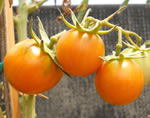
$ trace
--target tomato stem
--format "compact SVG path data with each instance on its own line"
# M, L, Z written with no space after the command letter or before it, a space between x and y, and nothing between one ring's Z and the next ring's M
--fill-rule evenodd
M54 44L55 44L60 36L65 32L67 31L65 30L55 35L50 37L50 44L48 45L49 49L52 49Z
M35 104L36 98L35 100L35 95L23 94L23 118L35 118L36 117L35 108Z
M112 14L106 18L104 20L108 22L111 18L112 18L122 10L126 8L126 6L123 6L121 7L116 11Z
M116 56L119 56L120 54L120 53L122 46L122 30L121 32L122 28L118 28L118 42L116 46Z

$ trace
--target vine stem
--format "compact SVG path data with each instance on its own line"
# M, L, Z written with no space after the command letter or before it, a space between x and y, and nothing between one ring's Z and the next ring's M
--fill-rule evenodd
M27 0L19 0L18 14L15 16L14 17L14 23L16 27L17 33L17 37L19 42L20 41L27 39L27 28L28 18L29 14L33 12L39 8L46 0L40 0L39 2L35 2L30 4L27 3Z
M52 49L54 44L58 41L58 39L62 34L66 32L66 30L63 31L55 35L50 37L50 44L48 45L49 49Z
M35 108L35 104L36 98L35 100L35 95L23 94L23 118L35 118L36 117Z
M120 53L122 46L122 30L121 32L122 28L119 28L118 31L118 42L116 46L116 56L119 56L120 54Z
M18 41L21 42L19 41L26 40L27 38L27 28L28 18L29 14L33 12L39 8L46 0L41 0L37 2L33 2L29 4L28 5L27 0L19 0L18 13L15 17L14 15L14 23L16 27ZM36 101L35 96L37 95L33 95L25 94L22 96L23 104L23 118L34 118L36 117L35 110L35 103Z
M138 47L139 44L140 46L142 38L137 34L134 32L129 31L122 29L121 28L122 34L124 34L126 36L127 40L139 50L141 49ZM108 22L100 21L98 22L102 22L101 23L102 26L106 26L111 28L116 27L113 29L119 31L117 30L122 27L118 26L114 27L116 26ZM135 44L132 40L129 35L132 35L136 37L138 44L138 45Z

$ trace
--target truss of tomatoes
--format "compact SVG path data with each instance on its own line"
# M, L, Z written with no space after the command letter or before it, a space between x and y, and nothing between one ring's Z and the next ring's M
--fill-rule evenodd
M128 104L132 102L137 99L142 91L144 84L144 77L143 72L139 65L132 59L121 58L119 59L115 59L104 62L100 57L104 57L105 53L105 49L103 41L99 35L95 33L82 32L77 29L72 29L67 31L60 36L58 41L56 44L56 48L54 48L48 49L48 44L43 38L40 42L35 33L33 36L34 40L32 39L28 39L24 41L18 43L11 49L9 51L5 57L4 62L4 69L5 75L9 83L15 88L19 91L24 93L31 94L36 94L44 92L56 86L59 81L60 81L62 77L64 72L76 76L87 76L95 72L96 72L95 79L95 86L98 93L104 101L114 105L121 105Z

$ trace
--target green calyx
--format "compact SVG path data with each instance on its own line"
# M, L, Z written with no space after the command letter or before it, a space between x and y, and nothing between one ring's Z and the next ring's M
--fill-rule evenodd
M143 58L146 56L138 56L136 55L142 53L142 51L137 51L133 52L130 50L126 51L128 52L122 52L117 56L116 57L116 52L114 51L113 50L112 55L110 55L103 57L99 56L101 57L98 57L104 61L118 60L123 59L132 59Z
M78 21L74 13L71 9L69 9L70 11L73 24L69 23L64 17L61 11L60 10L59 8L58 10L60 13L61 17L64 22L69 28L77 30L81 32L92 33L101 34L105 34L109 33L113 31L115 27L112 28L106 31L100 31L101 27L101 22L97 21L96 23L93 19L95 18L91 17L88 17L89 12L90 14L91 9L88 9L81 23Z
M128 43L124 42L122 43L126 46L128 47L126 48L125 49L121 51L119 55L118 54L117 56L115 51L112 52L112 55L107 56L103 57L99 57L105 61L107 61L119 59L135 59L142 58L146 58L147 54L150 54L149 51L150 53L150 48L147 48L146 45L149 45L149 41L147 41L137 49L136 47Z
M70 75L64 71L60 64L58 62L56 58L56 51L54 47L54 45L57 41L57 40L65 31L62 32L50 37L50 40L48 37L46 33L42 23L40 19L38 17L38 22L39 30L41 37L41 39L39 38L38 37L33 30L32 26L32 22L33 22L31 18L30 25L30 33L33 39L34 39L41 49L43 51L49 55L50 57L54 62L67 76L72 79L71 75Z

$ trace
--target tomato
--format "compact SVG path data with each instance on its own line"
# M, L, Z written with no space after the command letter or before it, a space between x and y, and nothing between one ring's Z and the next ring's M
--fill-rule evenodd
M15 88L19 91L29 94L36 94L44 92L55 86L60 80L63 74L63 73L52 60L49 56L49 55L42 51L35 41L32 38L31 40L27 39L27 40L20 42L13 47L7 54L4 59L4 69L5 75L9 83Z
M143 77L143 73L141 69L137 63L134 62L136 61L129 59L122 59L118 60L112 60L105 63L101 67L96 73L95 82L95 86L97 91L102 98L107 102L114 105L121 105L128 104L137 99L137 98L140 94L143 88L143 84L144 82Z
M103 40L101 39L99 35L91 33L88 33L80 32L77 30L69 30L62 35L58 41L57 45L56 46L56 57L60 65L63 67L64 71L76 76L86 76L93 73L94 72L99 68L102 63L102 60L99 59L99 56L104 56L104 52L105 52Z

